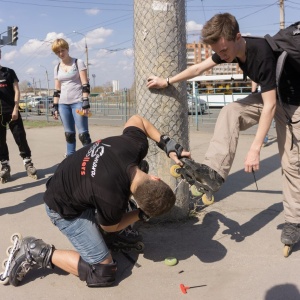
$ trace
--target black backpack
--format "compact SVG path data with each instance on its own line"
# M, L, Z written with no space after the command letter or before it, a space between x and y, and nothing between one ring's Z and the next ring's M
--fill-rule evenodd
M277 94L279 102L285 112L285 115L287 119L287 123L290 127L294 124L300 122L300 120L296 121L292 121L291 117L287 113L284 108L281 97L279 88L279 83L284 67L285 62L288 61L295 69L299 70L299 77L300 75L300 20L284 29L281 29L278 33L271 37L268 33L264 38L265 38L271 47L274 52L278 54L277 64L276 69ZM293 144L293 140L292 141L291 149ZM293 138L293 133L291 137Z

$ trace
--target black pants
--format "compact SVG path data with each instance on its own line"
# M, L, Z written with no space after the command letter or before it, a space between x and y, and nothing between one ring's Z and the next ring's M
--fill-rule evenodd
M26 134L23 123L20 113L19 114L18 119L13 121L11 121L12 114L4 114L0 115L0 161L5 160L9 160L9 153L7 143L6 141L7 131L6 127L8 123L8 125L13 135L15 141L18 146L20 152L20 156L23 158L27 157L31 157L31 151L28 145L26 137Z

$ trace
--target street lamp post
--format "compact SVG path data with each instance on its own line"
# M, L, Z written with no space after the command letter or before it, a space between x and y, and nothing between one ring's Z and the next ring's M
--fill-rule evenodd
M48 73L47 68L41 65L39 66L42 67L46 70L46 76L47 86L48 94L47 92L48 96L46 102L46 113L47 123L49 120L48 121L49 108L49 98L50 94L49 96L50 91L49 88L49 84Z
M86 58L87 74L88 80L89 78L89 70L88 55L88 48L87 44L86 35L85 35L82 33L77 31L73 31L73 33L79 34L83 36L84 36L85 42L85 46Z
M94 89L95 91L95 79L96 75L94 74L92 74L93 79L93 83Z

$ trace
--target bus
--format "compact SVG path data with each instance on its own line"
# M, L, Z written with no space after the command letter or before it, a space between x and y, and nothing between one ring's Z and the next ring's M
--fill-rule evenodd
M232 102L245 97L251 93L251 81L248 77L244 80L244 74L233 74L231 75L212 75L198 76L188 80L188 94L193 97L203 100L207 102L208 107L222 107Z

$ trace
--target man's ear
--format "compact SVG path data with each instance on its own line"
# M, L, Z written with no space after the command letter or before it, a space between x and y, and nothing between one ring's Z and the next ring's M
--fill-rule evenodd
M239 41L242 37L241 33L237 33L236 36L236 41Z

